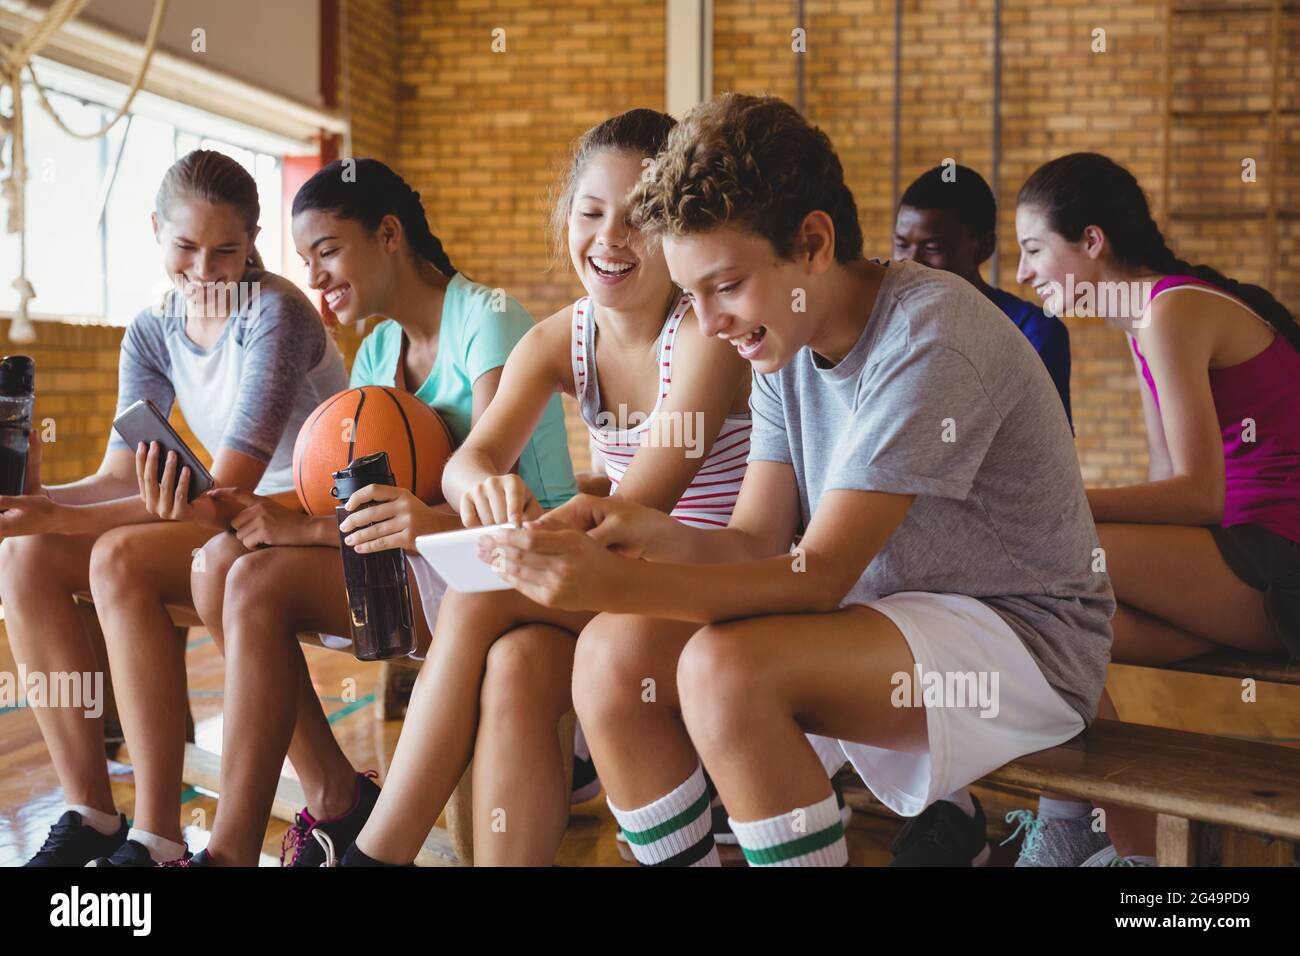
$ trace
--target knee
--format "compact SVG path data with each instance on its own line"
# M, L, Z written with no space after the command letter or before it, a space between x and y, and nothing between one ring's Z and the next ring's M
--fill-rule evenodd
M234 559L224 575L225 583L222 600L223 627L229 632L229 623L256 615L260 618L285 612L285 595L288 584L284 579L284 570L277 549L270 548L247 553ZM227 641L235 640L235 633L227 633Z
M0 543L0 599L6 604L18 599L34 585L47 581L56 556L48 535L28 535L3 539Z
M678 661L677 686L684 720L698 749L704 749L712 742L727 739L746 725L747 716L756 703L767 701L769 690L754 655L748 651L737 625L708 625L696 633L686 645Z
M234 534L223 532L211 538L194 556L191 568L191 589L196 609L207 626L219 625L227 578L235 562L249 553Z
M138 539L133 526L124 526L111 529L99 536L92 549L90 560L90 584L97 604L109 597L119 596L128 590L147 585L147 576L136 573L135 564L139 554Z
M557 721L567 708L568 695L570 657L554 639L545 639L532 628L524 628L505 634L494 642L487 653L480 699L481 719L500 718L524 714L534 716L545 709L555 709Z
M588 624L579 637L575 652L573 683L574 705L581 719L593 725L638 714L646 704L657 702L661 691L655 684L662 676L662 667L656 667L653 657L654 646L638 630L633 619L610 615L599 615Z

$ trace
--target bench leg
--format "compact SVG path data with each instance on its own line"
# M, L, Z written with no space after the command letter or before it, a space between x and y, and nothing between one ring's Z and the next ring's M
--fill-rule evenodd
M380 662L380 706L376 711L377 719L386 721L404 718L410 698L415 677L419 674L417 669L388 660Z
M1188 867L1197 865L1200 824L1195 821L1158 813L1156 839L1157 847L1156 858L1158 867Z
M445 811L447 828L451 844L462 865L473 866L472 771L472 760L447 804ZM574 740L576 724L576 714L571 710L558 722L557 729L563 762L563 779L572 781L574 758Z
M1297 865L1295 841L1271 838L1235 829L1164 815L1157 815L1157 865L1179 867L1204 866L1243 867L1288 867Z

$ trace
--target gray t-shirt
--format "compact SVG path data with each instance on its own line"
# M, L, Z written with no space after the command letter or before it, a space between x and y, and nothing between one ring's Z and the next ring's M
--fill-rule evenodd
M797 477L804 530L824 491L846 489L917 495L911 510L842 603L861 605L898 591L940 592L975 596L1000 615L1021 639L1052 687L1089 723L1093 720L1109 657L1114 600L1107 575L1092 572L1098 540L1086 497L1069 424L1049 374L1032 346L1005 315L966 281L945 272L905 261L890 263L863 333L849 354L832 368L805 346L784 369L770 375L755 374L751 398L753 429L749 459L791 463Z
M189 427L214 459L220 448L229 448L268 463L256 491L268 495L293 490L292 455L294 442L304 420L325 399L348 386L348 377L341 354L325 330L321 318L306 296L289 279L261 270L251 270L242 278L245 290L215 345L202 349L186 335L183 299L170 291L159 308L143 310L128 327L122 341L119 368L117 415L139 399L149 398L166 416L177 402ZM110 432L109 449L127 448L116 431Z

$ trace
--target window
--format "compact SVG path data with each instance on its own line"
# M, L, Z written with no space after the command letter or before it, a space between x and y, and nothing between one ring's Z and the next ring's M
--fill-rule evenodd
M157 189L168 166L194 148L214 149L237 159L257 181L262 213L258 249L268 270L282 270L282 155L273 139L206 113L143 94L106 136L90 141L70 137L59 129L41 105L36 92L25 79L23 86L28 181L26 190L27 274L37 294L28 307L34 318L90 317L123 326L158 297L168 284L150 222ZM115 112L124 95L119 85L37 60L36 69L53 108L71 129L89 131L100 128ZM0 207L0 312L11 313L18 299L11 282L18 272L18 237L3 231L4 210Z

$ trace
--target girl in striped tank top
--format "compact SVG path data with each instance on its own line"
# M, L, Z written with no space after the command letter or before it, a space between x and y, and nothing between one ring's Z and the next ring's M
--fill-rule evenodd
M581 416L590 433L593 460L598 455L613 494L617 493L630 464L641 449L662 444L685 447L700 463L698 471L670 513L680 521L701 528L725 527L733 510L746 467L751 426L748 412L727 414L707 456L700 446L704 436L694 433L701 413L662 412L671 388L674 344L680 326L691 317L690 299L681 295L663 326L656 344L656 367L660 386L652 410L637 423L635 415L614 415L602 409L596 369L596 308L589 296L575 302L572 309L572 372Z
M676 121L665 114L637 108L590 129L580 140L552 217L553 239L567 234L568 253L588 295L539 323L524 336L507 361L496 394L446 467L441 488L467 528L537 518L543 509L515 465L556 391L576 399L601 456L611 493L704 528L727 525L748 456L750 369L730 344L702 335L657 246L648 247L630 226L629 194ZM411 863L473 756L474 863L481 865L550 865L566 827L574 778L565 779L555 728L572 707L570 690L576 639L595 615L588 610L543 608L516 591L464 594L449 590L442 602L430 648L381 796L342 865ZM511 821L507 833L492 829L503 810Z

